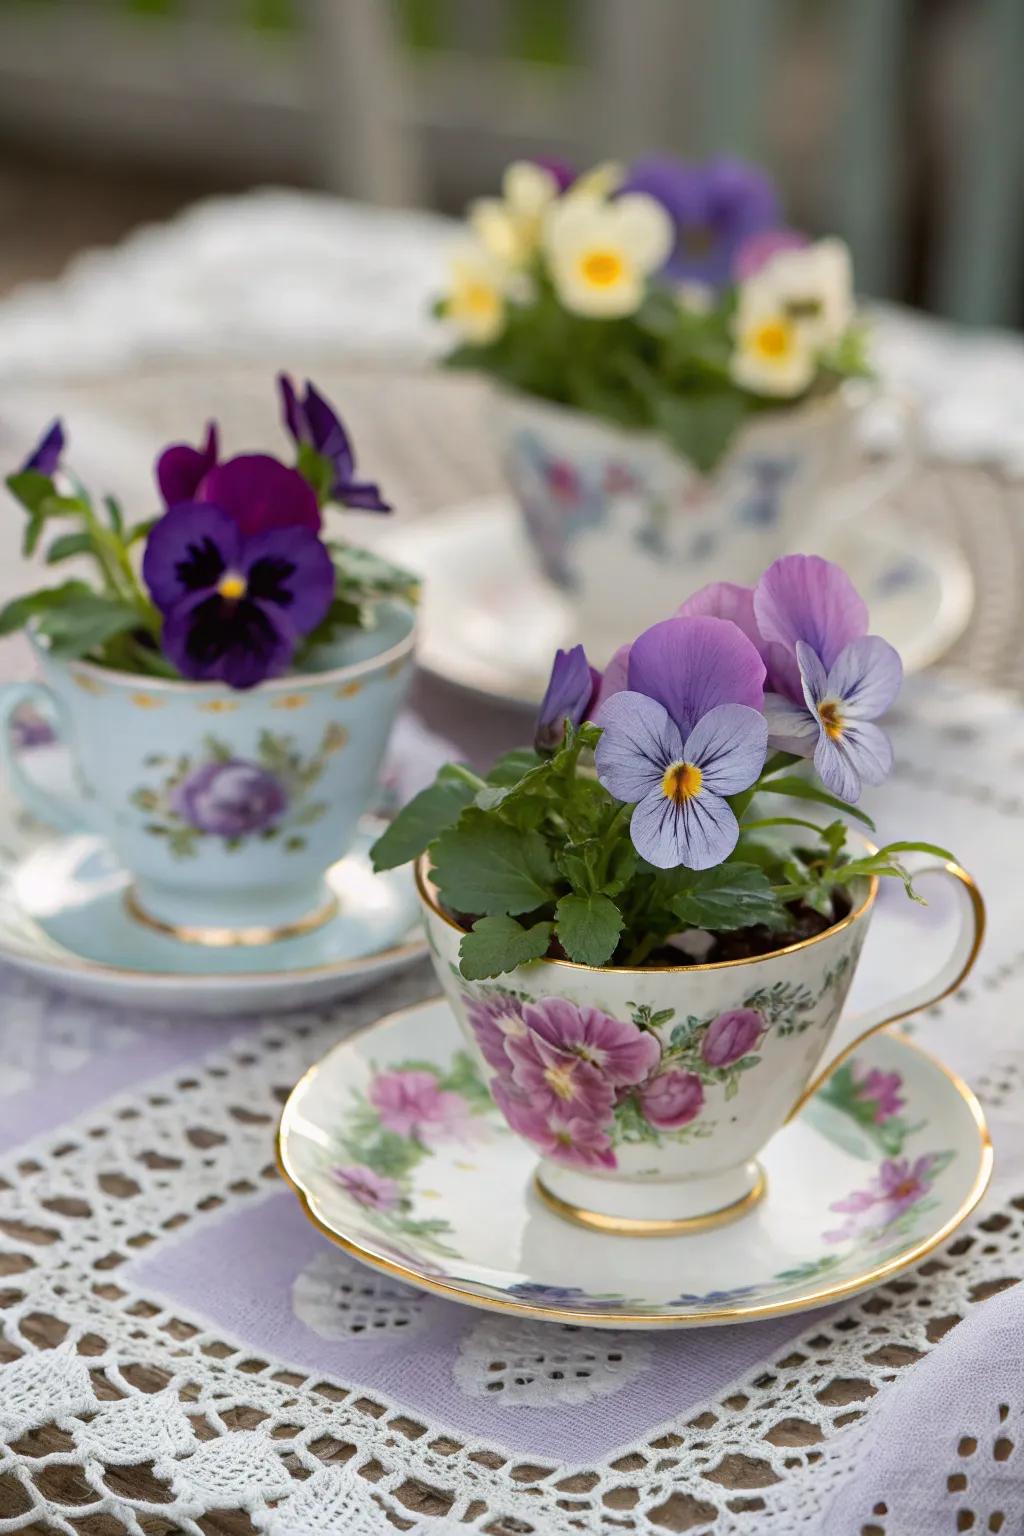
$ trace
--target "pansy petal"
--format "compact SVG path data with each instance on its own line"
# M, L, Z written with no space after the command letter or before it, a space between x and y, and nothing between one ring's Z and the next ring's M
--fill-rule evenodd
M677 616L712 616L727 620L737 625L757 649L763 660L767 661L768 646L760 635L754 611L754 588L726 581L719 581L707 585L691 595L677 610Z
M297 640L282 609L246 600L227 602L215 593L205 593L180 603L166 616L162 634L162 648L186 678L199 681L221 681L234 688L248 688L288 670Z
M241 544L239 529L229 513L218 507L194 503L185 503L171 508L151 529L147 539L142 568L143 578L157 607L165 612L192 595L212 590L224 572L237 566Z
M65 435L62 422L58 417L50 425L21 467L21 473L33 472L52 478L57 472L65 445Z
M639 853L656 868L674 868L681 865L695 870L713 867L723 862L735 846L738 839L738 825L734 814L726 801L709 792L702 793L681 805L663 794L659 785L639 802L631 819L630 830L633 843Z
M282 416L289 434L298 445L305 440L304 423L301 408L293 381L288 374L281 372L277 380L282 406Z
M554 752L562 744L566 720L575 728L586 716L600 676L589 666L583 646L578 645L567 651L560 649L556 652L548 685L538 713L535 729L535 745L538 751Z
M767 693L765 697L765 713L770 747L776 750L788 752L805 757L812 757L821 729L819 722L803 702L798 704L778 693Z
M628 642L615 652L601 676L593 706L595 713L606 700L614 695L627 689L628 685L628 665L631 646Z
M884 714L894 701L901 686L903 671L900 656L889 643L877 636L866 636L845 647L829 671L827 684L828 696L841 699L843 717L860 720L873 720Z
M767 748L767 722L761 713L745 705L718 705L700 720L684 743L683 757L701 769L704 789L724 796L742 791L754 783L763 767Z
M209 422L204 444L198 449L186 444L174 444L165 449L157 461L155 473L161 496L168 507L195 499L200 482L216 465L219 452L218 431L215 423Z
M286 611L290 628L295 634L306 634L313 630L325 616L333 598L336 581L334 565L326 548L311 530L304 528L278 528L256 535L244 542L242 569L248 580L248 596L262 604L274 604Z
M865 634L868 623L867 607L841 567L818 556L792 555L777 559L762 575L755 590L754 605L758 626L766 642L776 641L793 652L799 640L808 643L828 669L844 647Z
M809 709L817 718L817 708L821 701L828 696L828 674L819 656L810 645L802 641L798 641L796 647L796 655L800 673L803 695Z
M870 785L879 785L888 777L893 765L893 751L889 737L881 728L871 722L857 721L848 721L839 740L838 745L861 780Z
M854 803L859 799L861 788L860 776L849 755L840 741L832 738L822 729L814 753L814 764L816 772L827 790L848 803Z
M721 703L741 703L758 710L762 707L765 667L755 647L734 623L714 617L674 617L649 628L633 642L629 656L628 678L630 690L646 694L663 705L682 732L688 733L700 718Z
M661 784L666 769L672 762L682 759L682 740L678 730L664 708L654 700L637 693L625 691L616 694L601 707L598 722L604 730L594 753L598 779L611 794L623 802L638 801L655 788L662 799Z
M321 522L316 494L302 475L267 454L251 454L238 456L214 468L204 478L198 490L196 500L214 504L228 511L244 534L253 534L273 528L306 527L318 532Z
M305 413L312 435L313 444L321 454L332 461L339 477L350 478L354 468L354 458L349 437L337 413L308 379L306 383Z

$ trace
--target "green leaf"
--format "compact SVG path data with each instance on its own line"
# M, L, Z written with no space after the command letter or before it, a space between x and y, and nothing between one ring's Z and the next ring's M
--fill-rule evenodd
M747 399L738 390L722 390L711 393L682 395L665 393L658 398L654 411L654 424L668 439L673 448L703 473L709 473L722 457L749 410Z
M447 905L457 912L486 915L514 915L532 911L553 899L556 870L547 844L541 833L516 829L473 807L464 812L457 825L444 832L435 845L433 878Z
M885 845L878 850L878 856L883 857L904 852L919 852L934 856L943 862L959 863L955 855L948 850L940 846L929 842L915 841L897 841Z
M38 591L12 600L0 612L0 635L7 635L23 628L30 620L50 611L72 603L84 596L94 596L93 590L84 581L72 580L54 588L45 588Z
M112 531L120 537L124 532L124 520L122 511L119 501L111 495L106 495L104 499L104 505L107 512L109 525Z
M504 754L498 758L486 775L487 783L497 787L508 787L518 783L527 773L540 766L545 761L531 748L517 748Z
M125 547L130 548L140 541L146 538L156 523L161 519L158 515L153 517L137 522L128 529L125 538Z
M480 918L462 939L460 949L460 971L467 980L480 980L494 977L545 955L548 949L553 925L548 921L539 922L527 929L510 916L494 915Z
M756 790L757 795L773 794L780 795L825 805L859 821L873 831L874 823L864 812L798 776L785 775L779 778L772 778L758 784Z
M7 477L5 482L13 497L30 513L39 513L47 500L55 496L56 490L53 479L34 470L26 470Z
M472 801L475 791L472 779L452 765L445 765L439 772L433 784L421 791L401 810L371 849L372 866L378 872L404 864L420 856L437 837L456 822L462 812Z
M784 927L789 918L775 895L767 875L753 864L728 863L700 872L686 872L686 886L674 896L669 905L682 926L724 931L760 924Z
M77 531L61 535L53 541L46 553L46 564L53 565L71 557L92 554L94 547L91 534L86 531Z
M39 633L46 637L50 654L56 657L80 657L101 646L108 640L138 626L138 614L132 606L87 589L65 605L47 608L38 618Z
M614 953L623 924L623 919L617 907L607 896L599 894L584 895L571 894L561 898L556 907L557 936L568 958L578 963L590 966L603 966Z

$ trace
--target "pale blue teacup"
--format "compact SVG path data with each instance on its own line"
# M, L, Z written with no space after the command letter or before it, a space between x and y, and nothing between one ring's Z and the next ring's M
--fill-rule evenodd
M315 668L240 691L215 683L180 682L118 672L85 661L56 659L35 642L43 681L12 684L0 690L0 757L19 796L33 814L65 831L90 831L103 836L134 881L125 899L133 917L183 940L216 945L261 944L311 930L332 917L337 907L324 875L349 849L362 814L372 802L387 741L410 680L415 636L412 610L398 603L383 605L377 628L357 631L317 654ZM36 780L12 747L9 724L13 710L28 701L50 713L71 754L76 792L59 795Z

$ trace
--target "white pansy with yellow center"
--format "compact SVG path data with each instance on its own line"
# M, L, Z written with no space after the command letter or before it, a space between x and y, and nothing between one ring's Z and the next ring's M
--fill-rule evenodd
M465 341L478 345L486 345L496 340L505 328L507 303L512 285L512 275L507 267L493 256L487 248L476 242L468 241L454 248L450 256L451 285L442 305L443 316L455 327Z
M470 207L469 223L477 237L494 258L513 267L522 267L529 263L538 248L545 211L558 197L558 185L553 175L543 167L527 160L511 163L504 173L501 198L484 198L476 200Z
M730 375L738 385L759 395L787 398L801 394L812 382L816 369L815 353L802 329L774 300L773 296L751 283L741 290L735 325L735 348L730 361Z
M801 249L780 250L750 281L747 288L756 292L764 306L777 308L798 327L812 351L820 352L836 344L854 319L852 263L848 246L837 238L827 238Z
M545 219L543 239L557 293L562 303L573 312L597 318L614 318L632 314L641 303L647 278L662 266L672 248L673 224L660 204L644 194L627 194L608 203L582 192L562 199L550 208Z

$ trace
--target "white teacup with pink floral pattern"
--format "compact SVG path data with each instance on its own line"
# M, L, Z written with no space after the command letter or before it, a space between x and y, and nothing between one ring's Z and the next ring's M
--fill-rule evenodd
M418 881L435 969L460 1025L485 1068L491 1092L511 1129L533 1145L540 1156L536 1180L540 1194L563 1216L602 1230L654 1235L712 1224L752 1208L765 1190L757 1155L796 1108L865 1035L946 995L968 975L980 945L984 908L971 878L953 864L925 866L918 876L945 875L957 894L961 924L953 952L934 980L855 1022L825 1070L821 1066L835 1033L874 908L878 880L851 887L852 907L846 916L818 935L762 955L707 964L633 968L592 968L558 959L536 960L492 981L466 981L459 972L459 946L464 930L443 910L421 859Z

